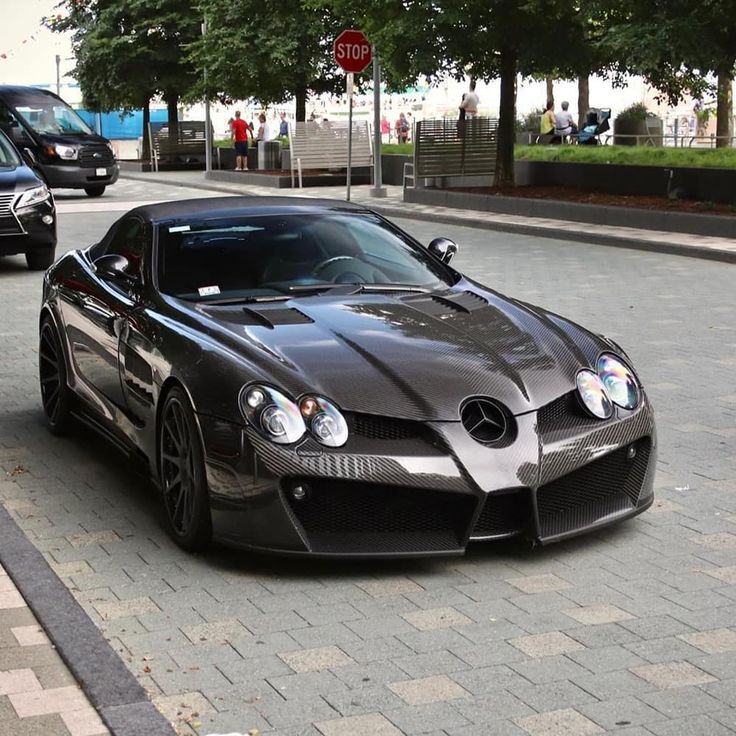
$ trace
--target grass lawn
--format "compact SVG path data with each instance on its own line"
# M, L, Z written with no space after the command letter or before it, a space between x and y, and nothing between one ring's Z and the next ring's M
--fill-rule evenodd
M611 146L541 145L516 145L515 150L516 160L569 162L582 163L605 163L626 165L688 167L703 168L736 168L736 148L712 149L676 148L641 146Z
M414 151L414 147L413 143L401 144L389 144L383 143L381 147L382 154L388 154L413 155Z

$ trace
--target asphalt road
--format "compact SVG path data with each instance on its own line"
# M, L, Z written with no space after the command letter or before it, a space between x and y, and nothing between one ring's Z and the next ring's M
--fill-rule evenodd
M32 542L41 550L158 705L183 734L246 733L251 729L287 736L422 733L453 736L590 734L613 730L627 736L736 733L736 266L675 256L494 233L484 230L406 220L397 222L424 242L442 234L461 246L455 264L471 276L506 293L545 306L618 340L632 357L657 411L660 447L655 506L641 517L595 535L536 550L518 543L476 546L462 560L366 563L334 563L259 558L218 548L203 556L187 556L168 541L151 486L112 449L82 428L63 439L51 438L42 425L37 381L36 338L41 274L27 272L22 257L0 259L0 469L0 497ZM98 201L71 193L58 196L60 251L94 242L132 202L199 196L202 192L124 180Z

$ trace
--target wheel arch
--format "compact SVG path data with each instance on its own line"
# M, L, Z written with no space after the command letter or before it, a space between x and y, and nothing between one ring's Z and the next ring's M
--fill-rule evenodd
M156 479L158 483L160 470L160 459L159 454L161 426L160 420L164 405L168 396L174 388L179 388L186 396L190 404L194 417L195 424L201 445L206 469L206 461L207 455L206 446L197 408L191 392L182 379L174 375L169 375L161 386L156 407L154 464Z

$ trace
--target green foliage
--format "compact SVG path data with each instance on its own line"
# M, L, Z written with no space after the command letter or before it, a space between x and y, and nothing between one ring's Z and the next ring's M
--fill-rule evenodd
M641 122L645 121L647 117L652 115L643 103L634 103L629 106L621 110L616 116L616 121L621 122Z
M207 20L207 34L190 45L187 51L188 57L200 72L199 79L207 72L207 89L200 80L191 88L188 96L195 99L204 96L217 97L225 101L235 99L253 99L265 106L297 97L297 119L304 119L304 107L308 94L334 93L344 90L345 78L333 62L331 40L345 26L328 8L313 7L302 0L286 3L281 0L242 0L234 4L231 0L200 0L200 8Z
M86 104L92 109L103 111L137 108L146 105L153 95L160 94L175 105L181 93L193 85L195 70L187 61L181 50L200 34L200 19L195 7L173 0L63 0L56 6L57 14L44 19L44 24L54 32L71 32L76 64L73 74L79 82Z
M382 154L387 155L413 155L414 151L414 143L396 144L388 144L384 143L381 147Z
M637 166L687 167L700 168L736 168L736 149L705 149L638 146L615 146L611 145L595 146L558 145L554 146L538 145L522 146L517 144L514 157L518 160L631 165Z
M538 134L540 129L540 120L545 111L544 109L539 108L531 111L520 119L518 121L517 131L521 133L528 132Z

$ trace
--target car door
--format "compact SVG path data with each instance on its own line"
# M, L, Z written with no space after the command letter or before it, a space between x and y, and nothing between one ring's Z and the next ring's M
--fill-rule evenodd
M120 333L120 366L123 390L127 411L132 420L141 428L151 424L151 419L155 417L155 405L157 390L155 379L154 364L158 355L159 329L157 321L152 318L151 307L147 299L152 280L151 275L152 229L150 223L145 223L138 234L140 251L142 255L140 263L139 284L132 307L127 314Z
M95 271L93 263L75 274L74 283L60 289L62 306L75 374L103 405L110 404L105 414L115 407L124 408L125 402L119 363L119 346L121 333L129 314L135 305L136 284L139 276L142 253L141 233L145 224L137 217L130 217L122 220L103 246L95 249L94 256L118 254L128 258L128 280L105 278Z

